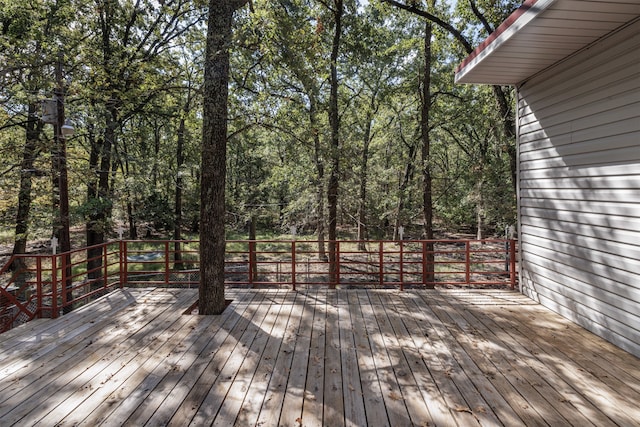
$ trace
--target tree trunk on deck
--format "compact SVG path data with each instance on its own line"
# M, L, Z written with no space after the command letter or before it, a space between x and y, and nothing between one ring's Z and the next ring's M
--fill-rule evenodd
M225 192L229 67L229 48L232 38L232 27L234 11L246 3L246 0L209 0L208 28L205 61L202 156L201 162L200 262L199 313L203 315L221 314L225 307L224 276L225 242Z
M331 161L331 170L327 192L329 215L329 228L328 232L329 242L329 269L330 283L329 288L334 290L337 280L337 269L338 263L337 256L337 211L340 167L339 162L340 157L339 134L338 86L337 63L340 43L341 31L341 22L343 10L343 0L335 0L333 14L334 12L335 23L330 62L330 89L329 112L329 120L331 131L331 141L330 145Z

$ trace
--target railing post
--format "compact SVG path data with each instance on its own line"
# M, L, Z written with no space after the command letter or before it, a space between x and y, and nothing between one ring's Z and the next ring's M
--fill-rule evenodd
M52 305L52 318L58 318L58 306L57 283L57 260L56 255L52 255L51 262L51 283Z
M468 239L465 243L465 278L466 284L470 284L471 279L470 275L471 261L471 256L470 247L471 243Z
M62 302L63 313L67 314L67 306L69 303L68 292L69 292L67 280L67 257L64 253L60 255L61 261L61 281L62 287L61 291L62 293Z
M340 279L340 241L336 241L335 243L336 253L336 271L335 273L336 285L339 285L341 280Z
M402 240L398 243L400 243L399 264L400 285L400 290L404 292L404 281L403 260L404 255L403 246L403 242Z
M108 243L104 243L103 252L103 288L106 289L108 288Z
M164 245L164 261L165 265L164 267L165 275L164 279L165 285L168 285L170 281L169 264L169 241L167 240Z
M384 245L383 241L380 241L379 244L379 285L382 287L384 284L384 260L383 245Z
M39 255L36 258L36 275L37 287L36 285L37 293L37 302L38 318L42 318L42 315L44 307L43 293L42 282L42 259Z
M128 241L121 241L121 270L122 268L120 288L123 288L125 283L128 282Z
M291 267L291 275L292 287L295 292L296 288L296 244L295 240L291 242L291 258L292 262Z
M510 243L510 266L511 264L510 273L510 281L511 289L513 290L515 289L516 277L516 243L515 239L511 239L509 243Z
M256 253L256 244L255 240L250 240L249 243L249 282L252 286L257 272L256 269L256 264L257 260Z
M118 243L119 255L119 284L121 288L122 288L124 280L123 259L123 254L124 250L123 245L123 241L121 238Z
M422 241L422 281L423 285L427 285L428 278L427 269L427 243L426 241Z

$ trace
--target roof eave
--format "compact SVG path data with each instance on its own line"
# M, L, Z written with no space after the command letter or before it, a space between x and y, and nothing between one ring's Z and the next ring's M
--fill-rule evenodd
M455 83L486 84L515 85L521 81L520 78L508 78L495 75L480 76L476 75L472 76L470 72L514 36L524 27L542 13L557 0L527 0L515 11L482 43L460 64L455 73Z

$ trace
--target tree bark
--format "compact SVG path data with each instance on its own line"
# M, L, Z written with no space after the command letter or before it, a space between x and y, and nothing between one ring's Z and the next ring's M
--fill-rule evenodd
M416 153L418 144L417 142L412 142L409 146L408 158L405 167L402 180L399 185L398 190L398 201L396 211L396 216L393 233L393 240L399 240L399 227L401 226L402 210L403 212L407 188L414 174Z
M127 184L124 190L125 191L126 205L127 223L129 239L133 240L137 239L136 219L135 217L133 200L131 190ZM130 169L129 156L126 145L123 145L123 155L118 157L118 162L122 174L126 181L130 175Z
M203 130L201 161L200 259L199 313L203 315L221 314L225 307L224 278L225 242L225 190L228 102L229 62L229 48L232 37L233 12L247 2L243 0L209 0L209 7L207 39L205 58Z
M510 160L510 169L514 194L517 190L517 152L515 143L516 139L516 134L514 112L509 103L506 95L502 87L494 84L492 87L494 94L502 119L502 125L504 134L509 141L506 150Z
M96 176L92 178L88 184L87 199L90 210L86 223L87 257L87 271L90 279L96 279L101 276L102 258L102 247L97 246L104 243L107 224L111 212L109 194L109 178L111 171L112 150L115 142L118 114L117 82L112 81L117 77L113 67L113 52L112 45L114 4L106 1L100 15L102 66L108 80L105 86L110 98L106 103L106 111L104 117L104 130L99 140L94 140L91 146L90 167ZM99 286L100 282L94 282L95 286Z
M174 269L179 270L184 268L182 261L181 245L180 241L182 237L181 235L182 225L182 195L183 179L181 173L181 169L184 162L184 158L183 149L185 136L186 116L189 110L189 98L183 109L183 115L180 119L177 138L176 157L176 170L175 193L174 218L174 231L173 235L174 241Z
M337 278L337 255L336 251L337 229L337 206L338 200L340 164L339 129L338 88L337 64L342 27L341 23L343 11L343 0L335 0L333 13L335 21L334 32L330 62L330 89L329 112L329 120L331 131L330 151L331 155L331 170L327 192L329 216L329 228L328 232L329 244L329 263L330 289L335 289Z
M16 215L15 238L12 254L14 255L26 253L29 219L32 200L31 194L33 170L39 141L39 137L42 127L42 122L37 118L38 105L33 103L28 105L28 117L26 125L26 131L25 144L23 150L23 157L21 162L20 179L18 197L18 205ZM11 267L12 271L17 271L24 267L21 259L15 259Z
M422 146L421 154L422 160L423 192L423 212L424 234L425 239L430 240L434 239L433 224L432 185L430 149L430 121L431 99L430 85L431 81L431 63L432 59L431 50L432 26L431 21L425 20L425 26L424 49L424 74L422 84L421 128ZM434 269L434 262L433 243L429 242L426 246L428 251L425 255L425 266L428 270L424 276L427 283L432 284L435 278Z
M367 250L365 241L367 238L366 215L366 201L368 173L368 163L369 153L371 120L369 119L366 129L363 144L363 150L361 160L360 183L358 214L358 233L357 237L358 243L358 250L363 251Z
M316 226L316 230L318 238L318 257L322 262L327 260L325 241L324 182L325 171L322 156L321 144L317 116L317 103L315 95L312 93L312 89L305 87L309 95L309 100L310 104L309 113L309 117L311 128L313 134L314 156L314 160L316 168L316 195L317 199Z
M363 140L363 148L361 160L359 201L358 210L358 234L357 238L358 242L358 250L365 251L366 247L365 241L367 238L366 215L366 203L368 172L369 148L371 140L371 131L373 119L373 115L376 109L375 101L377 95L377 91L374 91L370 102L369 109L367 113L365 129Z
M88 261L87 265L89 278L96 279L100 277L101 273L103 249L100 245L104 243L109 220L111 216L111 208L112 204L109 192L111 169L112 152L116 136L117 120L117 112L116 101L113 99L109 101L105 128L102 140L92 145L92 152L90 156L90 162L93 171L97 167L97 183L90 184L88 192L88 200L91 206L86 231L87 244L88 248L87 253ZM96 282L95 286L100 286L100 282Z
M56 163L57 168L55 172L58 179L58 193L59 197L58 204L59 211L58 220L59 229L57 235L59 239L59 250L63 275L63 290L67 304L62 306L65 314L71 312L74 307L68 302L73 300L72 280L71 255L69 204L68 193L68 181L66 151L66 138L63 132L63 126L65 122L65 116L63 72L62 68L63 60L62 54L60 51L56 69L56 79L57 87L55 91L55 96L57 107L57 121L54 127L56 151L57 156Z
M157 117L153 125L154 133L154 150L152 162L151 178L152 186L152 191L154 192L158 190L159 161L160 163L159 155L161 143L161 132L162 126L158 122Z

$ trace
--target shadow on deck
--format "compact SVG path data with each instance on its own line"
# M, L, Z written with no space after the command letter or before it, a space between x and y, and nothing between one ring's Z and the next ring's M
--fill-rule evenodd
M517 293L509 290L308 290L302 291L229 289L226 296L234 301L221 316L181 315L198 298L196 289L125 289L116 291L57 320L38 320L0 335L0 425L141 425L336 426L527 425L634 426L640 419L640 360Z

